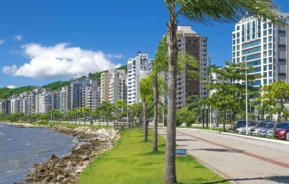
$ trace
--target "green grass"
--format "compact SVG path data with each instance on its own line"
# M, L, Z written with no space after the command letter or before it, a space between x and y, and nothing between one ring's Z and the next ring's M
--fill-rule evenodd
M153 184L161 184L163 179L165 154L165 142L163 138L159 136L159 152L155 153L151 152L152 146L152 141L144 142L142 130L137 129L133 130L125 130L121 131L121 138L112 150L105 153L98 158L88 167L82 172L79 184ZM192 156L186 156L184 157L177 157L177 177L179 183L188 184L197 184L209 182L229 183L221 177L198 162ZM151 135L148 140L152 140ZM150 135L153 133L150 129Z

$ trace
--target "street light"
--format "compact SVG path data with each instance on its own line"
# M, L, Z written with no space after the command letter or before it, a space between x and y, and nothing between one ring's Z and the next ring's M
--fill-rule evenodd
M246 113L245 111L246 115L246 135L250 134L248 132L248 87L247 83L248 79L247 81L248 76L247 71L248 70L247 65L247 57L245 57L244 63L245 65L245 69L244 67L245 71L245 89L246 87L245 92L246 108ZM235 67L238 68L243 68L241 67Z

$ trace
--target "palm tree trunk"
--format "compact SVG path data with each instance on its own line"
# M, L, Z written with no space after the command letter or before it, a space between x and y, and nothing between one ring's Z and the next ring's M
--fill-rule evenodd
M153 144L153 152L158 152L158 126L157 128L158 122L158 107L159 99L158 82L158 74L156 73L155 72L154 81L153 89L154 93L154 127Z
M144 141L148 141L148 137L147 134L148 136L147 131L148 131L147 126L147 122L146 124L147 120L146 113L147 109L146 105L146 101L144 98L143 105L143 122L144 128L143 126L144 130Z
M176 162L175 164L176 157L175 153L176 147L176 94L177 66L178 56L177 33L177 29L176 18L174 14L173 10L171 10L170 15L170 21L168 35L168 59L169 63L168 80L168 89L169 87L168 96L168 106L167 127L166 150L166 154L164 174L164 183L177 183L176 170Z

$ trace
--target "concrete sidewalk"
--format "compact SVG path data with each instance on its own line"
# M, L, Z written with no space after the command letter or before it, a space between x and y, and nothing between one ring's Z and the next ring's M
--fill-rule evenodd
M230 180L235 183L250 184L289 183L289 151L286 145L280 145L277 143L268 143L269 145L260 140L249 140L245 138L231 138L230 136L211 132L199 131L192 129L177 129L177 144L187 148L188 154L193 156L201 162ZM159 132L164 138L166 134L166 129L160 127Z

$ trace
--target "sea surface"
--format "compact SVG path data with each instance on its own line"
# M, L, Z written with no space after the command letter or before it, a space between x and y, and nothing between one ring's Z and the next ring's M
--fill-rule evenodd
M28 172L32 169L33 165L39 163L43 163L49 160L52 154L54 154L59 157L61 157L69 153L77 141L74 137L66 135L50 130L38 128L17 128L10 126L0 124L0 184L11 184L17 182L23 182Z

